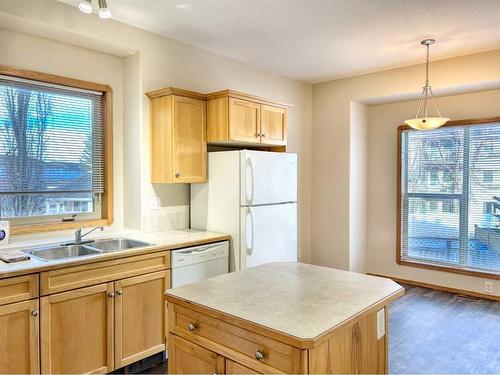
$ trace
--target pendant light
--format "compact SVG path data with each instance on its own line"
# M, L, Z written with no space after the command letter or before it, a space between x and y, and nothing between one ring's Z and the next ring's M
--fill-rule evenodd
M433 39L425 39L419 43L427 48L426 60L426 79L417 109L415 118L404 121L409 126L417 130L430 130L435 129L445 124L450 119L448 118L442 117L433 94L431 86L429 84L429 52L430 46L436 41ZM437 117L428 117L429 107L429 99L432 99L432 103L433 103L437 112Z

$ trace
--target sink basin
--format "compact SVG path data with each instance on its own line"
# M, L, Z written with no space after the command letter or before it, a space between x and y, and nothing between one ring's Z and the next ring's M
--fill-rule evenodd
M103 252L111 252L130 249L135 248L143 247L152 246L152 244L140 241L124 238L118 238L120 239L104 240L99 240L87 245L92 248L99 250Z
M46 261L55 260L86 256L93 255L101 253L101 251L90 247L85 245L72 245L68 246L56 246L45 248L40 248L29 250L23 251L32 256Z

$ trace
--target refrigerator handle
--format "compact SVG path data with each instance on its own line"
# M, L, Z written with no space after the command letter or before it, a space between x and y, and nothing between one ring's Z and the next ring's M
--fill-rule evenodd
M247 250L246 248L247 255L252 255L253 251L254 241L254 219L252 210L249 206L247 210L246 221L246 244ZM251 226L250 233L249 235L248 227L249 222ZM249 237L250 235L250 240L249 242Z
M248 182L245 187L247 204L252 204L254 199L254 178L255 180L254 167L251 158L247 158L247 171L250 170L251 185L251 190L249 193L248 188ZM247 182L249 177L247 173Z

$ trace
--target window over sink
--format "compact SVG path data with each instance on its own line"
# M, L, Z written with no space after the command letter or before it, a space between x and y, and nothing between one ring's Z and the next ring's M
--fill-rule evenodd
M500 274L500 118L451 122L446 126L430 131L417 131L405 126L400 127L398 133L399 140L398 235L398 249L397 258L399 263L469 273L483 274L496 276Z
M43 230L50 230L50 224L66 223L62 229L67 228L69 219L81 226L85 220L101 224L109 224L112 193L110 184L111 170L110 163L111 121L110 110L111 90L106 86L33 72L27 79L25 71L8 68L8 74L3 74L0 66L0 219L11 221L14 234L19 227L29 232L28 226L44 224Z

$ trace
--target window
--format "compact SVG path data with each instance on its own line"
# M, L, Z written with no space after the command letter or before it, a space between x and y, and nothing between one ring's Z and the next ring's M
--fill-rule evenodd
M15 234L16 226L53 223L61 224L62 219L75 216L75 226L81 226L83 221L108 219L105 224L110 224L111 192L109 186L110 171L105 167L111 149L105 147L106 137L110 136L109 112L110 90L105 86L51 76L40 73L34 73L40 80L30 80L18 75L0 75L0 218L10 220ZM79 86L96 86L103 90L95 90ZM76 87L71 87L68 82L75 83Z
M447 125L432 131L417 131L405 126L399 128L399 161L400 165L399 188L398 262L403 264L437 268L459 272L473 272L490 276L500 275L500 186L495 177L500 169L500 118L468 122L451 122Z

